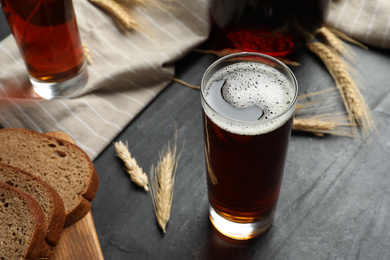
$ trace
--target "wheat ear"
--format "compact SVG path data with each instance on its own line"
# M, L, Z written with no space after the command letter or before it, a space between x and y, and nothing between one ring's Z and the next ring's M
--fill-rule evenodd
M318 136L323 136L325 131L326 132L330 132L329 131L334 129L336 125L332 122L330 122L322 121L314 119L296 119L295 117L293 124L292 130L295 131L301 131L310 132Z
M90 49L83 43L82 46L85 58L88 64L91 65L92 63L92 57Z
M296 117L294 118L292 130L295 131L308 132L316 135L321 137L325 134L340 135L338 136L356 137L356 132L351 130L351 125L347 118L341 114L335 113L331 114L314 115L305 117Z
M172 149L169 144L163 150L160 154L160 158L155 169L153 165L152 167L150 175L151 175L151 195L158 224L165 234L167 224L170 218L170 215L172 203L174 188L174 184L178 159L176 156L177 147L176 142Z
M318 42L307 44L308 48L314 53L319 56L322 61L323 61L329 72L335 81L345 105L346 110L352 120L354 119L363 129L364 133L367 134L375 128L375 126L368 107L361 93L359 88L351 75L348 71L348 66L340 57L326 45Z
M141 167L139 167L136 161L131 155L128 149L128 144L122 144L124 143L120 141L118 142L114 142L114 144L117 154L118 157L121 158L125 165L127 173L130 175L132 181L138 185L138 186L142 187L146 190L144 191L149 191L148 184L148 177L143 171Z
M123 27L126 29L133 29L137 27L137 22L131 17L129 13L124 7L113 0L88 0L92 3L100 7L111 15L112 15L115 20L116 21Z
M335 87L306 94L302 94L298 97L293 126L293 130L298 131L303 131L312 133L321 136L325 134L329 134L352 137L356 137L358 136L355 122L350 121L348 114L345 112L335 112L340 109L340 100L341 98L338 89Z
M331 31L326 27L324 26L317 31L316 36L326 41L326 43L338 53L342 55L351 61L354 61L354 57L353 53L349 47L338 37Z

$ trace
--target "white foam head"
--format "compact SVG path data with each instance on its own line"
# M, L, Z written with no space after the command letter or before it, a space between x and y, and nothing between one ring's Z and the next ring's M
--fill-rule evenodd
M256 135L270 132L282 126L293 115L295 108L296 89L293 82L276 69L264 64L253 62L239 62L225 67L213 74L207 83L203 91L207 104L202 100L203 107L206 114L210 119L220 127L230 132L246 135ZM214 106L213 95L220 95L221 92L225 101L238 108L259 107L263 110L264 114L259 120L247 122L228 117L221 108ZM224 82L221 91L213 90L216 86L215 82Z

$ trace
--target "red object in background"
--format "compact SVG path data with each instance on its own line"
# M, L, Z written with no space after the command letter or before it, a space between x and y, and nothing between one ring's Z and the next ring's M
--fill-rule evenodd
M236 48L245 51L251 51L264 53L273 56L284 56L294 51L305 44L310 38L316 30L323 26L329 9L330 0L212 0L211 7L211 14L217 28L221 31L224 36L217 39L217 45L224 47Z

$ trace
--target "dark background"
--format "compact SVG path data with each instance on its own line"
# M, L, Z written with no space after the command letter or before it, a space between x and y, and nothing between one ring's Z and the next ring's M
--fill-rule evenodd
M370 108L378 129L377 133L366 143L361 140L335 136L316 137L310 134L293 133L289 149L281 192L274 224L264 236L245 242L238 242L221 237L211 226L208 215L200 99L198 91L173 82L136 118L132 121L114 141L127 141L131 152L143 169L148 173L152 164L156 164L160 151L169 139L173 143L176 124L178 137L178 147L183 148L177 171L171 217L164 235L158 227L150 194L132 183L123 169L123 163L116 157L113 145L109 145L94 162L100 178L100 187L92 207L92 211L98 235L105 259L390 259L390 129L390 51L373 48L366 50L351 45L356 55L355 67L365 88L363 93ZM301 66L292 68L298 80L301 94L334 87L334 82L320 60L306 49L302 49L289 58L301 62ZM176 78L198 86L204 71L217 58L212 55L192 53L176 64ZM2 13L0 11L0 40L9 35L9 29Z

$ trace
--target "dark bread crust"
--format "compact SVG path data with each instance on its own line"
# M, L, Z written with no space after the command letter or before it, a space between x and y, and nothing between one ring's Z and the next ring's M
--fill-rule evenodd
M0 163L0 181L4 182L9 185L19 190L28 194L38 201L41 206L39 200L46 204L51 203L45 207L50 209L47 214L51 214L48 216L45 215L45 220L47 228L46 233L45 240L39 253L39 258L49 258L53 253L53 247L57 245L59 241L64 228L65 218L65 207L60 197L53 188L41 179L27 172L15 167ZM31 194L28 187L32 182L35 183L33 187L38 186L35 194ZM43 188L45 192L43 194L39 191L39 187ZM45 199L41 199L41 196L45 196ZM42 210L44 210L42 205Z
M47 190L50 197L50 201L52 201L52 209L51 217L47 225L47 231L45 239L47 244L52 246L56 246L60 239L65 221L65 210L64 205L60 197L56 191L49 185L40 178L18 168L1 163L0 164L0 169L13 173L20 175L24 175L33 180L41 186L42 186ZM27 193L29 193L20 188L23 184L19 183L13 183L18 185L18 187L15 187L15 185L10 185L16 188ZM5 176L3 175L0 180L9 184L8 180L5 181Z
M32 236L30 240L29 247L24 258L33 260L38 258L39 253L44 242L45 235L46 233L45 216L38 202L29 195L5 183L0 182L0 188L16 194L24 199L31 214L33 218L34 228Z
M72 143L65 140L53 137L45 134L41 134L27 129L21 129L10 128L6 129L0 129L0 142L7 142L6 137L15 133L16 132L26 137L36 138L47 141L59 142L62 145L67 147L76 153L79 159L88 164L88 180L85 184L85 189L78 194L81 196L79 204L74 206L73 208L67 210L66 215L65 226L75 223L86 215L90 209L91 205L90 201L93 200L97 192L99 181L98 175L94 166L92 162L86 153L80 148L76 145ZM24 167L24 165L15 165L41 178L46 181L50 184L50 181L43 176L36 175L36 173L32 172ZM0 148L0 159L2 156L6 156L7 151L2 151ZM61 197L65 204L67 203L61 195L61 191L56 190ZM28 163L30 164L35 163L30 160ZM56 189L55 185L51 186ZM25 161L29 159L24 158ZM7 163L6 160L2 162Z
M86 215L90 211L91 207L91 205L90 201L84 198L80 201L80 202L78 206L72 210L71 214L67 215L64 226L66 227L76 222ZM82 216L81 218L79 217Z
M53 254L54 252L54 247L50 245L45 242L43 243L42 244L41 249L38 256L38 260L49 260Z
M37 226L32 239L32 244L30 244L30 247L26 255L26 259L34 259L36 255L38 255L41 250L46 234L47 227L45 225L45 216L41 208L35 199L34 199L30 196L28 194L24 193L25 196L26 194L27 203L32 206L30 206L34 214L35 218L35 222Z
M96 194L98 188L99 182L99 180L97 172L95 168L92 163L93 172L92 174L90 183L87 190L83 195L83 198L80 203L71 213L66 216L65 225L65 227L70 225L76 222L85 216L90 211L91 207L91 202L94 198Z
M92 171L93 169L92 175L90 181L91 179L89 186L87 190L83 195L84 198L92 202L95 197L98 189L99 183L99 178L96 169L92 163L91 161Z
M56 246L58 243L62 234L63 228L64 228L65 218L65 210L63 202L61 198L58 194L52 187L42 180L41 180L51 193L53 197L54 205L53 214L50 223L48 223L48 228L46 238L47 244L52 246Z

